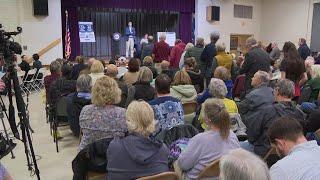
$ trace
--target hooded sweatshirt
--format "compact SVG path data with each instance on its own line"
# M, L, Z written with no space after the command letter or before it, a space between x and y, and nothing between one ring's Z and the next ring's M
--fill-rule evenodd
M192 85L180 85L176 86L172 86L170 90L170 95L180 100L182 103L185 102L195 101L197 97L197 93L195 87Z
M131 134L123 138L115 138L109 145L107 154L108 160L107 168L108 174L107 172L108 179L115 180L123 180L136 179L142 177L153 175L169 171L168 166L168 157L169 153L167 148L164 144L150 139L137 134Z

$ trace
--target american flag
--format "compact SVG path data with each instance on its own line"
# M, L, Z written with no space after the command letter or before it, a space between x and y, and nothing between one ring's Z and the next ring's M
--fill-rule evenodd
M66 26L65 41L65 58L68 59L69 59L69 58L71 54L71 44L70 33L68 19L68 11L65 11L66 17Z

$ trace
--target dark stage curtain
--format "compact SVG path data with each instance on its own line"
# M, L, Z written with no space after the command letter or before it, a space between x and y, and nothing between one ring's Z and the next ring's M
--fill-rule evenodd
M61 0L62 22L62 29L63 39L65 36L65 11L67 10L69 14L70 32L71 30L71 46L72 50L71 59L74 59L76 55L81 55L79 36L78 27L79 16L78 15L78 8L101 8L124 9L134 10L151 11L166 11L175 12L179 13L179 17L178 30L177 36L181 38L185 42L191 42L192 38L192 16L195 10L195 0ZM155 26L153 22L147 26L151 27ZM142 31L138 33L143 33Z
M146 33L153 35L156 39L156 33L161 31L176 32L178 39L179 37L179 13L170 11L144 10L113 9L99 8L78 8L78 21L85 21L93 22L94 31L95 31L96 43L80 43L80 54L89 57L108 58L116 54L112 54L112 48L118 48L114 46L114 41L112 38L113 33L119 33L123 35L119 43L120 49L120 55L125 55L125 48L124 31L126 26L129 21L133 21L133 26L136 30L136 36L135 43L139 44L142 36Z

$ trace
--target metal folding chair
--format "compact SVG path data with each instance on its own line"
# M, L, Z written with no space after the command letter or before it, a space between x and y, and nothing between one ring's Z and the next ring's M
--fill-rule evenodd
M38 92L38 91L35 86L35 82L34 77L35 77L37 73L36 74L37 69L33 69L29 70L26 76L23 81L23 85L22 85L26 90L29 94L33 91L31 90L34 90Z
M37 75L34 80L36 81L34 83L36 88L40 91L42 87L43 89L44 85L44 77L45 77L47 73L47 69L44 67L40 69L39 70L37 74ZM39 79L39 74L42 74L42 77L40 78Z

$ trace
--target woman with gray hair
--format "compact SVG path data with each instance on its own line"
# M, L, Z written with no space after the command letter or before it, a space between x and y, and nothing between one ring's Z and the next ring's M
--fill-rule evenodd
M231 180L235 179L240 180L271 180L269 170L266 164L258 157L252 153L249 152L245 150L239 148L239 149L232 150L221 158L219 164L220 170L220 174L219 179L224 180Z
M148 67L144 66L142 67L141 67L138 75L138 79L136 83L133 84L128 90L128 95L126 103L126 107L134 100L139 100L150 101L154 99L156 94L155 93L155 89L149 84L152 82L153 78L153 74L151 70Z
M141 177L153 175L169 171L168 166L168 149L162 142L155 141L149 137L156 129L155 124L156 124L152 107L146 101L133 101L128 107L126 113L126 123L129 133L126 137L120 138L115 138L109 145L107 154L108 160L107 171L108 169L107 178L110 179L137 179Z
M77 92L68 95L68 107L67 105L68 111L68 119L71 131L72 131L75 136L79 136L80 132L79 118L80 114L81 111L84 106L91 104L91 89L92 79L89 74L88 76L87 74L83 74L78 77L76 84Z
M222 99L212 98L207 100L206 100L203 106L205 117L205 122L208 126L208 130L193 137L189 142L185 150L181 154L177 161L177 164L181 170L185 173L186 179L196 179L202 170L209 164L214 161L218 159L223 155L228 153L230 150L235 149L240 147L239 142L236 135L230 130L230 117Z
M221 79L213 78L212 78L209 85L208 91L207 98L216 98L221 99L224 104L227 111L227 112L231 114L236 113L236 114L238 113L238 109L236 104L234 101L227 98L226 97L228 90L227 92L227 88L225 84ZM201 124L201 127L205 130L207 127L205 121L204 113L204 109L202 105L201 111L199 116L199 120Z
M179 63L179 67L181 70L184 66L185 56L187 51L193 47L195 46L191 43L187 43L187 45L185 47L184 51L181 56Z
M213 58L213 72L215 71L216 67L221 66L225 67L231 75L231 73L233 63L233 59L232 55L228 54L227 55L226 48L226 44L222 42L219 40L216 44L217 55Z

